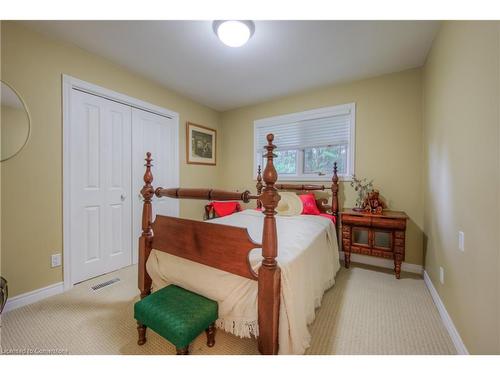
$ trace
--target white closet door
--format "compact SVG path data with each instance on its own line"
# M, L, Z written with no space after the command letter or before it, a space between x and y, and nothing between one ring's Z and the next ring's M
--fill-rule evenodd
M70 161L71 179L70 195L71 203L71 245L72 281L75 283L130 265L132 260L131 235L132 228L131 203L131 107L72 89L71 108L71 124L70 137L71 157Z
M154 188L161 187L177 187L179 183L178 156L178 124L175 120L149 112L132 108L133 138L133 179L134 201L133 224L134 237L133 244L133 261L137 263L138 245L138 239L141 234L141 227L143 200L140 191L144 185L143 178L146 152L152 152L153 164L152 172L154 179L153 184ZM175 216L179 216L179 200L164 198L160 199L153 197L153 220L156 214Z

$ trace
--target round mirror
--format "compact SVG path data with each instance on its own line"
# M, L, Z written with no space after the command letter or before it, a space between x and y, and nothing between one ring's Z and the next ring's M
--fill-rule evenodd
M20 97L12 87L2 81L0 89L1 105L1 162L11 158L21 151L28 140L30 132L30 118L26 106Z

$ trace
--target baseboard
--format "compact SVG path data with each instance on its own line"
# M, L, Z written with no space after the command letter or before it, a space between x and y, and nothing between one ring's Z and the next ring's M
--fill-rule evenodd
M359 254L351 253L351 262L353 262L375 266L385 268L394 269L394 261L389 259L380 258L376 257ZM413 273L422 274L424 268L420 265L408 263L403 262L401 267L402 271ZM343 261L344 257L344 253L342 250L340 253L340 257Z
M423 272L424 281L427 287L430 292L434 302L438 310L444 325L447 330L456 349L458 355L468 355L469 353L460 336L458 331L455 326L442 301L429 276L425 270Z
M64 291L64 286L62 281L58 283L54 284L32 291L13 297L8 299L3 312L7 312L18 308L24 306L37 302L44 299L61 293Z

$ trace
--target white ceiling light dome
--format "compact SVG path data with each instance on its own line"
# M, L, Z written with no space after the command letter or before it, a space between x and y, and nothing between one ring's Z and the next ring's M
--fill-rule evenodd
M213 29L218 38L226 45L232 47L240 47L244 45L250 38L253 34L255 30L255 26L252 21L230 20L223 21L213 21Z

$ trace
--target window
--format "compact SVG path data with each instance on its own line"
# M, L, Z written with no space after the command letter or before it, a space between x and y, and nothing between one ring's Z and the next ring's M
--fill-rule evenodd
M338 174L342 179L349 178L354 172L355 126L355 103L347 104L258 120L254 122L254 144L255 148L254 177L256 176L258 165L265 166L266 162L264 158L266 141L266 134L274 133L274 143L277 147L274 153L278 156L274 159L276 169L279 175L279 180L316 181L326 181L332 178L334 162L337 162Z

